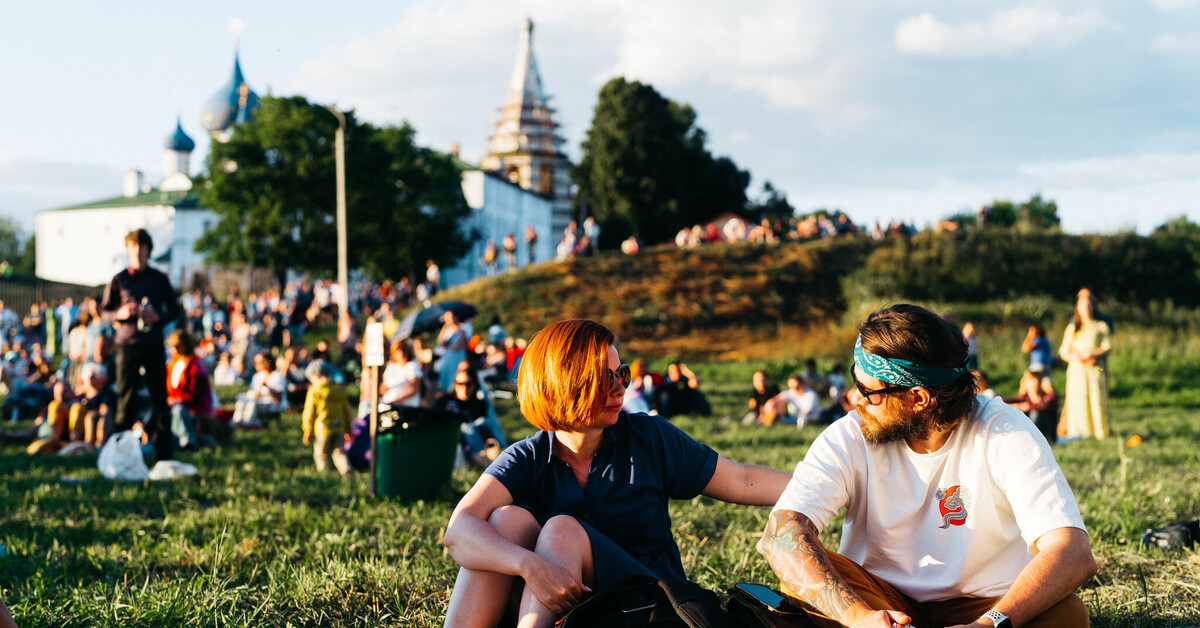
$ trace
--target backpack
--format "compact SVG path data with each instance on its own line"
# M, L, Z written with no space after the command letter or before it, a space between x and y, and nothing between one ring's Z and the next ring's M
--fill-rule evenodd
M773 589L762 585L740 583L730 590L730 597L726 605L727 628L816 628L816 624L807 612L793 605Z
M619 588L592 596L574 608L554 625L558 628L726 628L719 600L714 593L688 581L665 579L656 582L649 578L632 578Z
M1167 527L1156 529L1147 529L1141 537L1140 543L1143 547L1153 545L1169 551L1178 550L1186 547L1190 548L1200 540L1200 520L1192 520L1178 523Z

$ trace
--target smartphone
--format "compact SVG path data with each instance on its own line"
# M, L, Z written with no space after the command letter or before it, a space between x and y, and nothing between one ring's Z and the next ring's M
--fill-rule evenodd
M630 614L652 609L657 605L657 599L658 587L657 583L652 582L629 588L621 591L621 606L622 614Z
M769 588L763 585L743 583L738 583L734 586L739 590L757 600L770 610L774 611L778 610L784 599L780 594Z

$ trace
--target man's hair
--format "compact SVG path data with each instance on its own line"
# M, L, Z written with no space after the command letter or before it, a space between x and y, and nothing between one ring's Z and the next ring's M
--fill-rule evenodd
M151 238L147 231L144 229L139 228L129 232L125 237L124 241L127 245L135 243L145 246L148 250L153 251L153 243Z
M518 378L519 400L521 412L529 423L542 430L568 431L590 426L592 421L591 412L597 396L608 394L608 350L615 342L615 334L605 326L590 320L576 319L556 322L543 329L533 337L521 361Z
M865 352L886 358L907 360L921 366L951 369L963 367L967 359L967 344L960 330L929 310L910 304L899 304L873 312L860 328L862 347ZM923 413L935 427L942 429L951 428L972 414L975 402L975 377L968 373L947 384L928 388L932 397L930 405Z

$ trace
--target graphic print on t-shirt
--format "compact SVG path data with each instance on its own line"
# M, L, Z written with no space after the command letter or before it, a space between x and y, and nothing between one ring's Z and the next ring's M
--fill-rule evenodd
M939 510L943 523L938 528L945 529L952 525L960 526L964 524L968 514L966 507L966 492L959 484L946 489L938 489L934 496L939 500Z

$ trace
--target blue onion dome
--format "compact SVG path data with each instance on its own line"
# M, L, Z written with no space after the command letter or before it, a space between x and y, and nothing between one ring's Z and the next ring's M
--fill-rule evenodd
M235 54L234 72L230 82L217 91L208 101L203 112L201 122L203 127L210 132L224 131L236 122L243 122L251 119L253 111L259 107L258 95L246 84L238 58Z
M194 150L195 146L195 142L186 133L182 128L181 123L181 119L177 117L177 124L176 128L172 134L168 135L164 143L164 149L180 152L190 152Z

